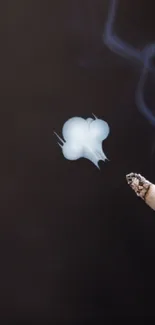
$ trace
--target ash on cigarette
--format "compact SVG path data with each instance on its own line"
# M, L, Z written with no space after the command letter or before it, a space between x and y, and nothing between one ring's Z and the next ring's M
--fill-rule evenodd
M131 172L133 173L129 173L131 174L126 175L127 182L130 186L135 192L137 196L141 197L144 201L146 196L146 195L149 189L151 183L145 179L142 175Z

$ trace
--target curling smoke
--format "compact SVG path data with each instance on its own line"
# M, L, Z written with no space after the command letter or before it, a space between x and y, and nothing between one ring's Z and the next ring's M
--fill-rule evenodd
M106 45L110 50L119 55L126 58L141 64L141 74L140 78L136 92L136 103L139 110L148 121L155 127L155 117L145 102L144 97L144 92L145 84L147 80L148 74L151 70L155 75L155 70L152 65L152 60L155 55L155 44L151 44L146 46L142 51L136 49L123 41L115 35L114 30L114 26L116 15L118 0L110 0L110 4L109 9L108 16L104 31L103 40Z

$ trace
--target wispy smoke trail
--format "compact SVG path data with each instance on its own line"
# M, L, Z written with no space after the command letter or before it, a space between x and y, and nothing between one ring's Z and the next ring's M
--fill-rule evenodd
M139 109L139 110L150 123L154 126L155 126L155 117L145 102L144 97L144 91L145 83L147 79L149 71L150 71L151 69L155 76L155 73L154 68L151 68L151 61L155 54L155 44L150 45L146 46L142 53L143 55L143 66L140 78L137 89L136 94L136 100L137 106Z
M117 4L117 0L111 0L110 3L108 16L107 21L105 25L104 35L103 36L104 43L108 46L109 49L118 54L124 57L131 59L135 59L138 61L142 60L141 59L141 52L135 49L131 46L120 39L114 34L114 25L116 14Z
M114 30L114 25L116 17L116 13L118 4L118 0L110 0L108 16L104 31L103 40L107 47L112 51L121 56L141 64L141 73L139 82L137 87L136 94L136 100L137 106L139 110L150 123L155 127L155 117L145 102L144 97L144 89L147 78L150 71L155 75L155 70L151 63L152 59L155 55L155 44L151 44L146 46L142 51L136 49L130 45L121 40L118 36L115 35Z

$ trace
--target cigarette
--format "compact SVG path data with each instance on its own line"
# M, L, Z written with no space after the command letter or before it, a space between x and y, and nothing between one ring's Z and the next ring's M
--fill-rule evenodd
M127 182L134 191L138 197L139 196L142 200L144 200L147 205L152 209L155 210L155 184L152 183L139 174L133 173L129 173L131 174L126 175L126 178Z

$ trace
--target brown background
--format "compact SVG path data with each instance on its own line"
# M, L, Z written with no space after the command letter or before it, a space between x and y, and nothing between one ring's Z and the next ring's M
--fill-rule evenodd
M154 157L151 153L155 138L154 130L138 111L135 102L135 92L140 73L139 68L111 52L102 44L102 36L108 9L108 1L94 0L38 1L22 0L6 0L0 2L0 164L0 310L1 324L16 323L35 324L99 324L110 320L123 319L126 323L128 319L155 318L154 304L155 272L154 258L155 254L155 213L135 196L126 184L125 174L131 171L139 172L153 181L155 180ZM91 117L92 112L109 123L111 132L103 147L110 162L100 163L100 171L87 160L71 162L64 159L53 135L55 129L60 135L63 123L72 116ZM153 5L154 1L130 0L120 0L118 16L117 31L121 37L138 48L142 48L155 39L155 29ZM155 103L151 89L155 88L152 78L146 90L146 96L152 109Z

